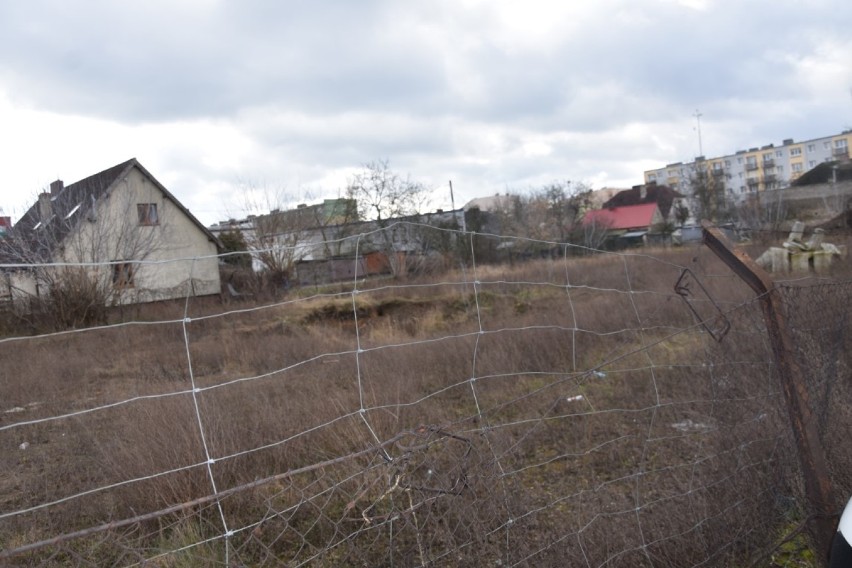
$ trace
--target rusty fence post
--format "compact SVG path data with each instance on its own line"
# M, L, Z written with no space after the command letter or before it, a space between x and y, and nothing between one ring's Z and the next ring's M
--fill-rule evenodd
M752 260L746 253L732 244L723 232L707 221L702 221L704 244L756 292L759 296L776 363L782 383L790 420L794 435L809 508L809 531L818 550L818 559L827 559L835 530L834 514L837 508L832 492L826 457L809 402L809 397L802 370L795 358L793 340L786 322L781 298L769 274Z

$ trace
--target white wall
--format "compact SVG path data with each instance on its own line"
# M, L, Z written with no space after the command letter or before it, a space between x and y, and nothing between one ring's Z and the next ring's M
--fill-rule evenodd
M115 184L109 194L102 197L98 204L93 220L81 220L75 232L66 238L64 249L56 260L79 262L140 261L134 270L132 285L115 290L114 303L133 303L185 297L189 295L219 294L220 290L219 272L216 246L199 227L186 216L175 203L168 199L158 186L138 169L133 167L125 178ZM137 204L156 203L159 223L146 227L139 224ZM113 283L113 267L98 268L99 275L108 286Z

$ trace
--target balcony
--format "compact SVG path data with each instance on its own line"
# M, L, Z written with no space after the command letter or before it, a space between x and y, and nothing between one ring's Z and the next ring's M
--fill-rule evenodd
M759 166L758 166L757 162L747 162L745 165L746 170L749 171L753 171L757 170Z
M774 174L768 174L763 177L762 182L766 185L774 184L777 180L777 176Z
M775 161L772 157L768 159L764 159L762 163L763 163L763 167L764 169L771 168L775 167Z
M834 148L832 154L834 158L839 159L846 159L849 157L849 153L848 146L843 147Z
M715 168L711 169L711 172L714 177L719 177L723 176L725 172L722 168Z

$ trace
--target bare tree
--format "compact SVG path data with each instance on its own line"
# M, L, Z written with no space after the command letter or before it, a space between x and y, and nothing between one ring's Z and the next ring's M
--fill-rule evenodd
M262 276L263 283L278 286L286 284L293 264L297 260L295 250L301 241L303 227L293 224L292 219L281 214L286 208L286 204L295 200L282 188L272 188L245 182L241 184L245 212L248 216L249 225L242 230L242 237L246 247L251 253L253 260L253 270Z
M294 274L298 261L332 257L342 252L342 237L346 224L356 220L356 205L352 199L325 199L320 204L291 206L297 200L282 188L275 189L246 183L242 188L245 211L248 215L247 221L237 228L252 260L253 275L251 279L257 291L276 291L287 286ZM306 195L302 198L307 202L310 196Z
M282 188L259 187L252 185L244 185L242 190L244 199L244 209L248 213L249 227L243 231L243 239L253 258L253 268L259 276L262 287L278 288L287 285L296 262L305 254L304 245L311 222L307 215L295 214L288 210L288 205L296 200Z
M588 247L590 243L600 244L598 237L605 233L605 229L599 231L597 224L592 231L582 223L585 212L593 208L591 200L592 190L586 184L567 180L553 182L522 195L507 196L495 210L501 227L501 233L524 237L533 240L523 244L520 254L543 254L545 249L555 252L552 243L581 243Z
M414 220L428 201L428 193L425 186L408 178L403 178L391 169L387 160L379 160L364 164L363 169L351 177L347 186L347 196L357 203L359 212L367 219L375 222L380 231L371 244L381 250L387 259L391 271L394 276L404 276L406 269L405 254L413 238L411 227L393 223L399 219Z
M274 209L267 214L254 217L254 230L248 239L250 247L272 281L278 285L286 285L293 271L295 263L309 254L309 230L313 225L312 215L302 214L301 210L285 211Z
M313 213L316 224L316 230L321 240L322 248L322 254L327 258L343 255L345 248L345 241L351 230L352 224L359 221L357 201L348 197L344 198L339 197L335 199L325 199L321 207L316 207Z
M544 219L548 237L563 243L575 236L582 227L582 219L585 212L593 208L591 200L592 196L592 189L584 183L567 181L555 182L541 188L534 196L544 207Z
M730 216L730 208L726 199L724 184L719 177L712 174L704 161L696 161L691 170L688 177L688 188L691 204L690 208L698 220L705 219L716 221L721 221Z
M769 192L756 192L747 196L742 202L738 203L734 210L734 215L740 227L753 235L760 235L761 240L765 237L771 240L788 216L788 204L782 189Z
M359 213L367 219L376 221L381 226L386 226L389 220L418 214L427 203L428 197L426 188L418 182L413 181L408 177L404 178L389 168L389 162L385 159L370 162L364 165L361 171L351 177L347 186L347 196L357 201Z
M140 264L160 246L167 226L160 217L156 202L140 204L131 191L114 191L110 194L102 193L105 188L91 187L81 192L61 192L61 185L51 193L42 193L35 204L0 243L0 253L7 263L21 265L19 275L29 301L14 312L21 318L45 318L58 328L79 327L104 322L108 307L134 302L146 275Z
M575 232L574 242L583 246L590 250L598 250L603 246L607 238L610 227L609 223L598 219L594 219L589 222L581 224Z

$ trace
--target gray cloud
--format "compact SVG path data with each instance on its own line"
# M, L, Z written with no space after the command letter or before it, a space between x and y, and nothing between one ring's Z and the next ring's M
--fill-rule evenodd
M389 158L396 167L441 184L456 175L477 192L557 178L592 178L624 184L640 180L642 165L691 158L697 151L692 114L700 107L707 151L721 153L791 137L806 138L831 134L852 123L852 42L847 40L852 8L839 0L756 3L722 0L686 3L673 0L626 1L553 6L537 3L439 1L412 5L386 1L301 3L251 0L245 2L155 1L132 4L85 0L78 2L37 1L0 3L0 93L19 108L103 120L131 129L152 126L189 130L187 124L210 123L222 130L221 147L232 131L245 147L238 164L203 165L206 140L197 148L149 149L162 166L194 192L248 174L281 179L282 183L311 185L374 158ZM145 146L135 153L144 161Z

